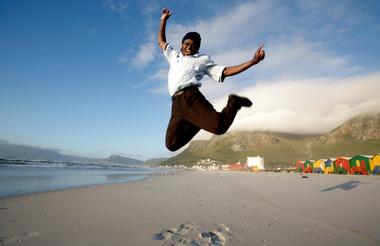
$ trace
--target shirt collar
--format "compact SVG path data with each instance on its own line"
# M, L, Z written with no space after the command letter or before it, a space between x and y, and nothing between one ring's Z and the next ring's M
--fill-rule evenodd
M199 56L199 52L195 53L196 54L189 56L192 57L198 58ZM182 51L179 51L179 56L177 57L182 57L180 58L185 57L182 53Z

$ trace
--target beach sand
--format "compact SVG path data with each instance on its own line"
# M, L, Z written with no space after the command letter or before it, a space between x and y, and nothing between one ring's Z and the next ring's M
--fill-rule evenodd
M380 245L380 177L362 176L310 175L305 178L298 174L287 173L209 172L191 171L180 171L177 175L155 176L148 180L122 184L105 185L33 194L11 198L0 199L0 245L183 245L336 245Z

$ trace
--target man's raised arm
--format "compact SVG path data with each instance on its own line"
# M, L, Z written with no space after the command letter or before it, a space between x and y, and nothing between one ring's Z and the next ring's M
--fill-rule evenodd
M160 25L160 28L158 34L158 43L160 48L163 49L164 49L167 42L166 41L166 37L165 33L166 25L167 20L168 20L172 13L169 9L166 8L162 10Z
M247 69L263 60L265 57L265 52L263 48L263 45L261 45L257 50L254 55L254 57L250 60L239 65L228 67L225 68L223 72L223 77L226 77L235 75L244 71Z

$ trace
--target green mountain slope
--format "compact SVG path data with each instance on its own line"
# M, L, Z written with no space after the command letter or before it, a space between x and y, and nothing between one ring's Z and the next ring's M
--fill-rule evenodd
M328 133L320 135L301 135L271 132L233 132L220 136L213 136L210 140L204 141L193 141L188 148L178 155L171 158L164 162L165 165L174 165L178 164L191 165L199 160L206 159L211 159L221 161L225 163L231 163L239 161L244 162L248 156L260 156L264 157L267 168L283 167L292 166L296 160L315 159L342 156L352 156L358 154L372 154L380 152L380 114L356 117L348 121L339 127Z

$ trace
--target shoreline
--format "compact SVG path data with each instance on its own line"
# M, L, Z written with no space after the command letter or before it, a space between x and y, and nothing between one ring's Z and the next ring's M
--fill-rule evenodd
M78 189L82 189L101 186L123 185L126 185L130 183L143 182L148 181L157 176L160 177L160 176L177 175L182 171L182 172L186 172L189 170L171 169L166 172L158 172L146 174L141 174L141 176L145 176L143 178L134 180L123 181L121 182L109 183L93 184L78 186L62 188L48 190L31 192L6 196L0 196L0 202L1 204L1 200L26 197L38 195L47 193L53 193L73 190Z
M52 167L48 168L44 167L33 167L27 166L19 168L19 167L6 167L0 167L0 198L14 197L42 192L55 191L100 185L104 184L123 183L127 183L146 179L154 175L165 175L169 172L173 172L173 170L164 170L156 168L120 169L86 169L58 168Z
M112 183L96 184L92 184L80 186L61 188L48 190L23 193L6 196L0 196L0 203L2 201L1 200L10 199L15 199L24 197L26 198L41 195L47 193L47 194L52 193L56 193L73 190L78 189L82 189L100 186L104 186L122 184L126 184L134 182L142 182L151 178L150 176L146 176L146 177L140 179L127 181L118 183Z
M376 177L329 175L312 175L304 179L300 175L291 173L262 173L179 171L168 175L153 175L147 180L134 181L129 183L107 184L54 191L42 192L14 197L0 198L0 245L171 245L180 241L185 245L189 245L193 242L206 243L208 239L211 245L267 245L345 245L379 245L380 239L376 229L380 226L379 200L380 180Z
M344 176L349 177L360 177L364 179L369 177L369 179L378 177L380 180L380 177L376 176L368 175L352 175L330 174L305 173L277 172L260 172L238 171L227 171L225 170L215 171L188 169L169 169L172 171L166 173L156 172L158 173L142 174L146 177L140 179L121 182L111 183L93 184L63 188L40 191L31 192L12 195L6 196L0 196L0 204L1 200L26 197L26 198L41 195L47 193L56 193L78 189L82 189L101 186L124 185L131 183L141 182L145 182L150 180L157 176L160 177L160 176L179 175L185 172L197 172L204 173L208 172L215 173L252 173L253 175L258 174L285 174L283 175L291 174L301 176L307 176L307 178L315 176L331 176L340 177Z

